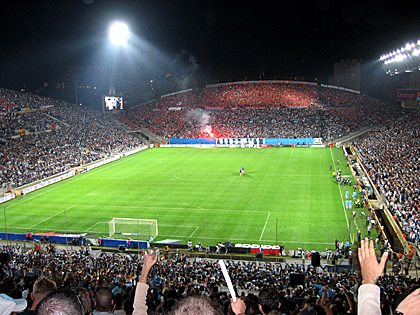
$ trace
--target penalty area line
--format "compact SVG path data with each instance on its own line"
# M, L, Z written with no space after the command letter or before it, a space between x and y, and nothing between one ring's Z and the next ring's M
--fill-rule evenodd
M190 235L190 239L192 237L199 228L199 226L197 226L193 233Z
M86 229L84 232L88 232L92 229L96 227L97 225L106 223L109 224L109 222L104 222L98 221L98 222Z
M53 218L54 217L58 215L62 214L64 213L60 211L60 212L57 213L37 223L29 227L28 229L30 229L48 220ZM71 206L64 210L65 211L67 211L74 207L76 205L72 205L74 206Z

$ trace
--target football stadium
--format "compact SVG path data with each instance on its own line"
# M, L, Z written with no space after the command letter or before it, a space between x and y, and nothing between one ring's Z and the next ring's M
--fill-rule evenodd
M417 306L419 256L419 170L420 90L418 83L420 40L410 40L368 65L382 71L390 98L376 96L349 86L345 81L272 77L268 78L225 80L219 79L172 86L164 91L156 80L148 79L140 101L140 83L128 75L124 46L131 36L125 23L111 29L111 41L117 46L101 90L92 89L96 103L85 95L90 88L74 75L74 103L65 97L67 82L55 86L52 95L46 82L43 89L21 89L0 86L0 202L3 212L0 216L0 314L303 314L336 315L346 313L413 314ZM206 28L218 23L216 15L206 14ZM32 80L28 66L22 80ZM95 1L83 1L83 5L95 8ZM189 55L188 64L197 62ZM172 80L168 70L165 80Z

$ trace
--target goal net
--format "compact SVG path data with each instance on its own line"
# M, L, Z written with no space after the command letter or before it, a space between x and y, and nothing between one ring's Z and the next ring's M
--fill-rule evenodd
M150 240L150 238L154 239L158 234L158 225L157 220L141 219L117 218L113 218L109 223L109 238L116 234L118 235L133 236L133 239Z

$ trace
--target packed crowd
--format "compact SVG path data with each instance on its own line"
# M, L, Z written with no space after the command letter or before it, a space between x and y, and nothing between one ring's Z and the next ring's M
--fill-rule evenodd
M303 268L296 265L247 262L226 262L227 270L239 299L235 302L229 299L233 291L227 291L227 284L219 263L200 259L191 259L181 254L175 254L172 259L159 259L159 253L121 254L102 254L95 258L82 249L78 252L68 253L64 251L56 252L53 247L47 251L32 251L25 253L11 253L10 260L1 265L0 274L0 307L7 304L2 302L5 296L15 299L14 311L22 311L27 308L22 314L46 314L52 298L57 309L55 314L235 314L324 314L332 315L350 313L369 314L368 310L380 314L389 314L399 303L401 298L420 285L418 280L410 277L386 274L381 275L389 254L385 252L378 264L372 241L363 240L358 254L361 272L348 271L341 273L318 272L312 267ZM68 299L73 293L79 297L77 305L81 310L75 309L61 313L58 308L63 299ZM404 314L413 314L408 308ZM0 309L4 315L11 313ZM403 308L405 303L400 303L399 309Z
M419 114L396 121L391 125L365 139L359 141L354 145L361 157L362 162L367 169L375 185L382 191L387 200L389 209L393 215L395 220L399 223L408 241L414 242L419 241L420 225L420 153L420 129Z
M16 112L8 114L2 115L0 117L1 128L0 133L0 137L7 138L13 137L27 132L37 132L49 130L55 124L46 116L43 111L34 111L29 114L24 112Z
M196 107L205 108L211 106L231 107L232 106L275 106L298 107L309 107L317 105L318 101L317 91L315 85L297 84L273 83L248 83L244 84L239 84L219 85L210 87L203 90Z
M194 302L195 308L208 304L218 314L279 314L296 314L300 312L331 315L349 313L369 314L390 313L395 307L406 315L413 314L407 304L398 303L405 295L419 286L418 280L407 276L380 275L387 257L385 251L381 264L377 264L372 244L372 250L365 248L358 253L363 281L361 286L358 272L346 272L341 274L317 273L312 267L302 271L301 267L282 264L228 263L228 271L237 290L243 290L242 298L235 303L229 300L229 294L224 291L226 283L218 264L204 260L192 260L181 254L170 260L163 260L158 263L155 255L104 255L95 258L83 250L77 253L55 252L53 248L46 252L11 253L11 261L0 266L0 305L5 294L17 300L26 299L27 309L39 314L48 309L48 299L43 299L50 291L57 298L76 296L80 312L75 308L73 314L153 314L186 313L183 305ZM13 181L19 186L98 159L112 152L120 152L138 145L138 141L126 135L120 127L101 114L65 105L38 111L0 115L2 137L7 140L0 144L0 183ZM330 116L329 112L348 110L350 114L369 108L373 111L375 107L373 103L347 108L349 103L338 101L330 95L323 102L333 102L341 109L329 109L310 106L306 109L296 109L281 106L276 109L258 108L249 109L243 104L228 109L211 111L209 115L186 115L201 99L197 96L191 101L179 102L179 95L173 97L170 106L179 108L169 110L163 100L158 107L150 105L147 112L137 109L139 116L148 124L169 137L200 137L204 135L199 119L204 118L220 133L215 136L310 137L323 136L327 132L335 134L353 128L350 122L343 123L343 115ZM356 143L355 147L375 184L382 190L389 203L389 208L410 241L418 240L420 230L419 215L419 115L395 122L380 132ZM304 282L296 287L290 284L291 274L296 272L304 274ZM374 123L384 123L392 116L389 107L380 121L372 115ZM130 123L137 124L139 120L130 114ZM39 293L37 286L50 289ZM30 134L24 135L21 129L28 130ZM22 134L16 140L10 136Z
M25 92L7 89L0 88L0 112L14 111L18 110L40 108L46 106L65 106L69 105L68 103L58 100L29 93Z
M216 137L227 138L244 137L275 138L320 137L326 140L334 139L364 126L380 125L389 121L401 114L401 110L376 99L350 92L336 89L303 84L265 83L249 83L245 84L218 85L206 88L200 91L191 91L163 98L120 114L119 119L134 130L143 127L167 139L172 138L211 138Z
M397 113L393 108L373 99L345 91L302 84L258 83L248 83L209 87L200 91L190 91L160 98L158 101L121 113L119 119L132 129L147 128L152 132L165 138L260 138L313 138L318 137L329 140L357 129L363 125L386 122ZM139 141L126 134L122 127L100 113L81 109L62 102L23 92L0 89L0 98L2 110L29 108L43 108L39 110L3 113L0 117L0 137L4 139L0 146L0 184L9 183L20 186L99 159L112 152L119 152L139 145ZM303 108L293 108L292 104L305 106ZM321 99L322 106L318 106Z
M17 187L63 172L75 167L84 165L110 155L134 148L140 145L141 141L125 133L122 127L101 113L71 106L63 106L23 112L11 112L0 116L0 123L1 127L0 136L4 139L0 143L0 185L10 185ZM47 100L45 104L51 103Z

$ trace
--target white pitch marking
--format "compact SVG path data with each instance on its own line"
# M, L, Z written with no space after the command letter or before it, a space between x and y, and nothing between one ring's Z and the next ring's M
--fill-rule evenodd
M62 212L58 212L58 213L47 218L29 227L28 229L30 229L50 219L58 215L64 213ZM70 207L66 209L64 210L67 211L74 207L74 205Z
M259 240L260 242L265 231L267 223L268 223L269 218L271 214L271 212L269 212L267 218L263 229Z
M193 233L190 235L190 239L192 237L199 228L199 226L197 226Z
M32 197L27 196L29 197L22 198L22 200L11 205L12 206L8 206L5 208L11 208L24 202L38 197L50 192L75 181L77 181L83 178L91 175L95 173L91 172L88 172L83 174L83 176L80 176L76 178L75 177L71 177L68 181L62 181L54 185L46 186L50 189L45 189L45 191L44 192L40 192ZM123 159L109 163L106 165L101 166L100 170L105 170L111 167L113 167L136 157L136 155L132 155ZM137 153L144 155L146 153L150 152L152 150L144 150Z
M106 223L110 223L108 222L98 222L96 223L84 231L87 232L92 229L96 226L100 224Z
M337 185L337 186L339 190L342 202L344 214L346 219L347 225L348 230L350 231L350 225L349 220L346 213L345 204L341 189L340 190L340 185ZM334 165L334 169L336 173L336 168L335 166L334 159L331 148L330 147L330 151L332 159L332 164Z

